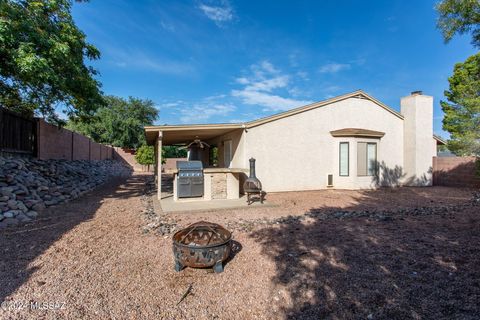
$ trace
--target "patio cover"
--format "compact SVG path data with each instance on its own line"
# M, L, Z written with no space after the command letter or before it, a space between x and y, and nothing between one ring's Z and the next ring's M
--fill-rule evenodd
M147 144L154 145L156 140L159 136L159 133L161 133L163 145L182 144L191 142L195 139L199 139L205 141L215 137L237 129L245 128L245 124L208 124L204 125L176 125L154 126L149 126L145 127L145 132Z

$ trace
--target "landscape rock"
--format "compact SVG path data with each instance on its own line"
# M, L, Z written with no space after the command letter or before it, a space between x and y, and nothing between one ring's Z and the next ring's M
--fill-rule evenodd
M14 218L5 218L1 223L5 225L6 226L14 225L18 225L19 224L19 220L18 220Z
M73 161L61 160L45 160L4 157L0 157L0 222L2 227L20 222L26 222L37 217L46 207L67 202L80 196L98 186L114 176L127 176L131 174L132 169L119 162L111 160L94 161L78 160Z
M18 208L17 203L17 201L15 200L10 200L6 202L8 203L7 204L9 208L14 210Z
M34 204L31 208L35 211L39 212L43 211L46 207L46 206L43 202L39 202L39 203Z
M27 214L25 215L31 218L36 218L38 215L39 214L35 211L28 211L24 214Z
M3 216L6 218L13 218L15 215L16 214L12 211L7 211L3 213Z

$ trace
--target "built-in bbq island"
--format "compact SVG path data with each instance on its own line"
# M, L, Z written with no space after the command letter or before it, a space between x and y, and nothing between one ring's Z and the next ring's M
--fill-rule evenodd
M191 167L186 169L182 167L182 161L178 161L176 169L169 169L164 173L173 174L173 197L174 201L195 201L204 200L227 199L240 199L240 183L249 171L247 169L239 168L229 168L209 167L203 168L201 165L190 169L196 161L185 161L185 166Z

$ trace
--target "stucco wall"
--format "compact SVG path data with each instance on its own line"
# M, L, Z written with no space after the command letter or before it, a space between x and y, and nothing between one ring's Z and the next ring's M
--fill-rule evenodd
M224 135L220 136L208 141L210 145L218 147L218 159L219 167L224 167L224 141L231 140L232 142L232 160L229 168L248 168L248 161L245 160L245 148L244 129L232 131Z
M401 113L405 116L404 125L404 133L405 137L404 146L404 169L406 174L405 179L405 183L409 185L432 185L432 157L436 156L436 144L432 144L433 130L433 97L420 94L407 96L401 99Z
M330 131L345 128L361 128L385 132L385 136L377 141L378 162L383 162L387 168L403 167L403 119L380 107L370 100L354 98L350 98L338 102L248 129L243 139L245 144L244 149L243 160L237 160L247 168L248 158L253 157L257 159L257 176L262 182L265 191L269 192L322 189L327 187L327 174L333 174L334 188L345 189L370 188L376 186L373 177L357 177L356 168L356 142L361 141L371 141L371 139L353 138L336 138L331 136ZM338 164L339 152L339 142L350 141L350 173L348 177L340 177Z

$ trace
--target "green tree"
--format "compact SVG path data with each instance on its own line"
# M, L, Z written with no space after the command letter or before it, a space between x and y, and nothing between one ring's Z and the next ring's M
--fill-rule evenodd
M187 157L187 150L183 148L181 149L177 146L163 146L162 149L162 159L165 158L183 158Z
M142 165L146 165L147 166L149 171L150 164L151 165L155 164L155 159L154 146L142 145L141 147L137 149L135 156L136 161L140 164Z
M448 145L449 150L459 155L473 155L480 156L480 53L475 54L462 63L457 63L454 68L454 73L449 79L449 90L443 92L448 101L441 101L441 105L445 115L443 121L443 129L449 132L451 136Z
M446 42L450 41L455 34L459 34L472 33L472 44L480 48L480 0L443 0L438 3L436 7L439 14L439 17L437 25L441 31Z
M130 97L128 99L112 96L105 97L106 105L98 108L96 112L91 118L86 120L79 117L71 119L67 124L67 128L90 137L96 142L114 145L114 146L132 148L136 149L145 143L144 126L152 125L158 115L158 111L151 100L146 100Z
M95 107L102 104L103 100L99 82L95 78L97 71L91 67L86 65L86 61L99 59L100 53L96 47L86 41L86 36L75 24L71 15L72 0L0 0L0 104L8 108L27 114L33 115L35 112L44 116L48 121L61 122L55 113L55 107L63 107L68 116L87 117L93 113Z

